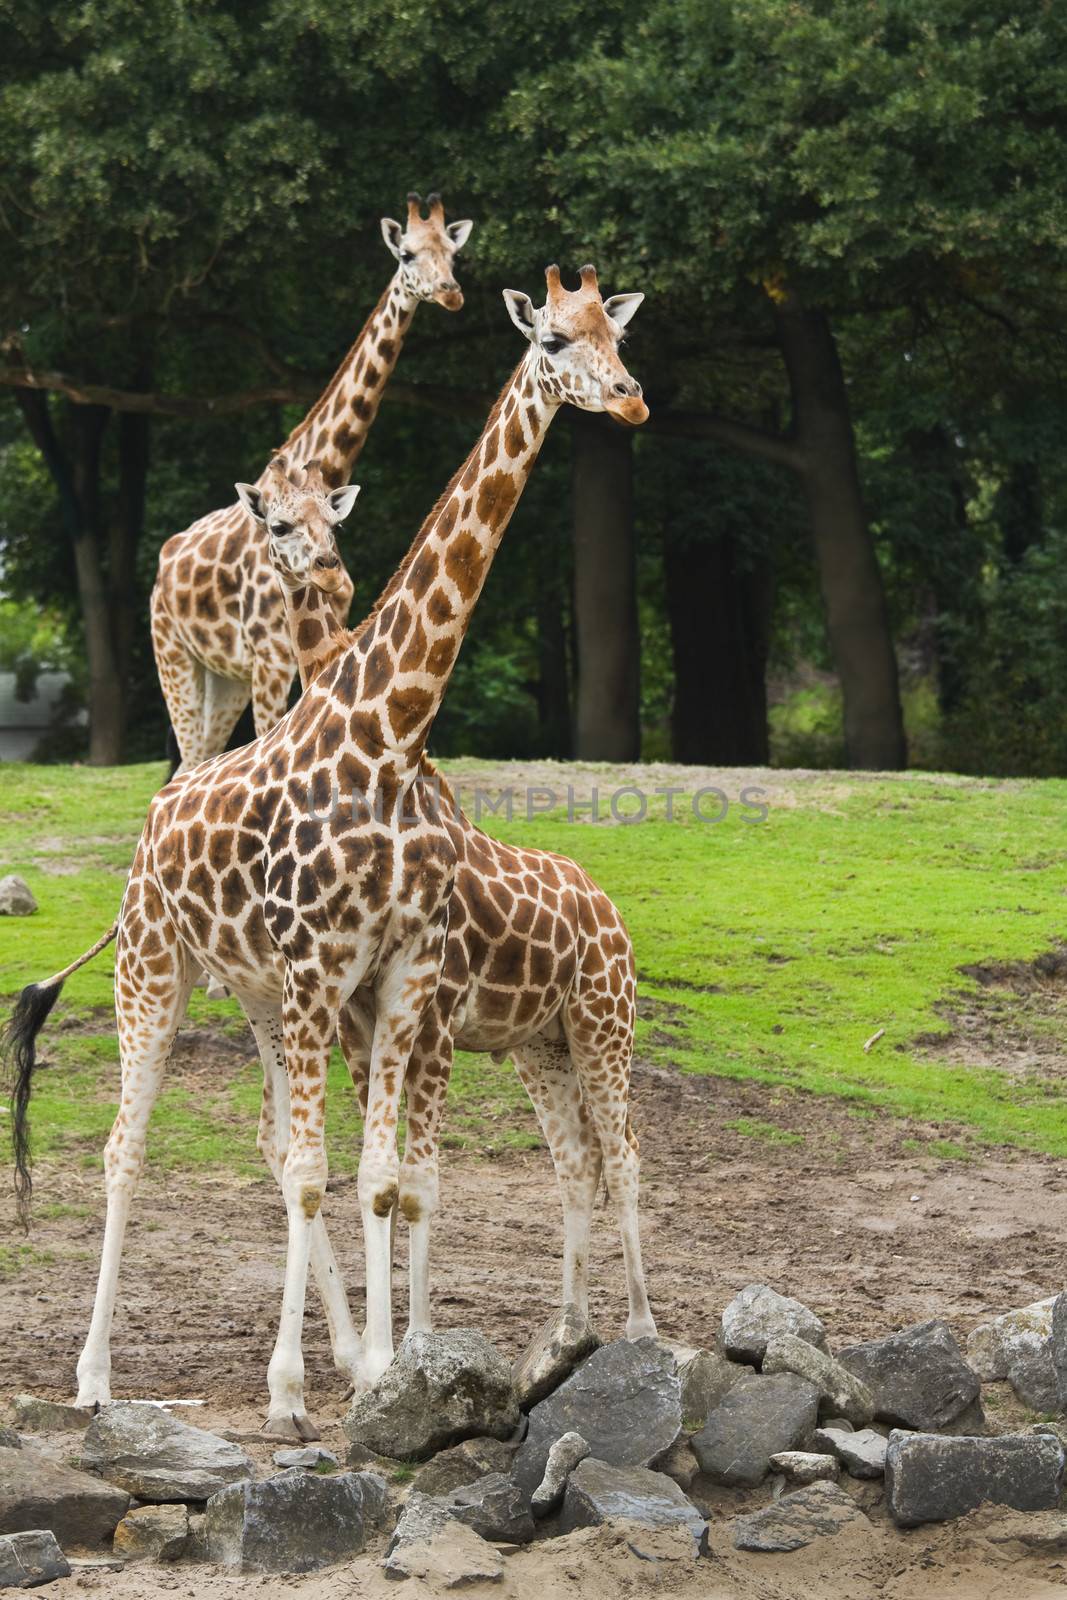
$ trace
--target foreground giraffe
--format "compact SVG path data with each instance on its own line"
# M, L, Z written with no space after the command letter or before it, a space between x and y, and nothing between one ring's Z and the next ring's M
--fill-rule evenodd
M288 1251L279 1331L268 1371L268 1433L287 1437L315 1435L304 1405L301 1336L309 1259L327 1246L320 1211L327 1175L324 1129L326 1072L340 1017L353 997L370 1035L366 1118L358 1185L367 1259L367 1327L352 1381L374 1382L392 1359L390 1219L395 1208L420 1213L429 1187L397 1158L397 1120L407 1065L443 972L449 902L460 865L453 830L421 781L425 743L489 568L550 424L563 402L640 424L648 410L617 352L621 332L643 297L625 294L602 302L592 267L583 268L578 292L564 291L555 267L548 269L548 302L537 313L526 295L505 291L510 314L531 345L494 407L480 439L424 524L372 613L277 726L244 749L224 754L174 779L152 802L118 918L114 985L123 1081L120 1108L106 1149L107 1217L94 1316L78 1366L80 1405L110 1399L110 1331L123 1238L152 1108L193 981L201 968L231 989L243 1005L283 1112L286 1087L289 1125L281 1179L288 1220ZM597 1108L618 1101L628 1062L597 1054L609 1030L610 993L585 1006L586 996L558 983L549 987L602 1143L609 1186L634 1170L636 1157L623 1127L613 1128ZM17 1173L26 1180L26 1113L38 1032L68 974L87 956L43 984L23 990L10 1030L16 1066L12 1117ZM341 1295L336 1303L350 1349L360 1346ZM633 981L626 945L626 970L615 991Z
M406 1075L408 1129L399 1185L402 1207L411 1227L409 1331L429 1331L429 1229L438 1201L438 1138L454 1048L513 1056L549 1145L560 1185L564 1216L563 1302L588 1314L588 1240L604 1149L610 1195L619 1215L629 1301L628 1338L655 1334L642 1274L637 1215L637 1145L628 1122L628 1096L635 999L632 946L615 906L573 861L541 850L511 848L481 831L463 814L430 762L423 761L423 777L439 786L457 857L442 977L422 1020ZM266 530L268 554L282 587L303 689L352 642L329 603L329 580L322 577L332 547L327 486L315 462L293 469L279 456L261 489L238 483L237 493ZM341 1012L339 1036L365 1112L373 1015L358 993ZM260 1140L274 1137L273 1109L265 1103ZM564 993L570 995L565 1029L559 1007ZM590 1109L582 1100L581 1083L590 1085Z
M285 713L295 669L281 595L256 524L239 502L203 517L163 545L150 605L153 648L158 672L184 770L221 751L251 697L257 737L266 733ZM470 236L471 221L446 222L440 196L430 195L425 219L418 194L410 194L406 228L391 218L382 218L382 236L398 264L385 292L320 398L283 446L291 463L317 458L332 489L345 485L365 442L419 301L435 301L452 312L461 309L464 299L454 276L454 256ZM343 566L331 599L340 620L346 620L354 591Z

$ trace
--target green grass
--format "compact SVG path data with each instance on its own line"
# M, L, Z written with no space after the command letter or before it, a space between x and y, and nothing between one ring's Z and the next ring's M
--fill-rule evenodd
M725 1127L743 1136L771 1144L795 1145L804 1143L804 1135L797 1132L785 1129L769 1122L747 1118L738 1118L725 1122Z
M998 783L914 775L873 779L830 773L791 783L760 826L746 821L738 805L716 826L694 822L683 804L670 822L657 801L647 822L629 826L569 822L561 811L527 820L485 819L484 826L509 839L574 855L618 901L634 938L643 994L663 1009L639 1024L638 1050L658 1064L842 1097L858 1115L880 1108L944 1128L946 1139L921 1146L940 1159L969 1159L980 1144L997 1142L1067 1155L1067 1088L1057 1079L1025 1078L928 1054L915 1039L947 1030L937 1003L976 986L957 969L979 960L1029 959L1067 937L1066 782ZM0 862L28 879L42 907L33 919L0 921L0 991L7 993L64 965L110 924L120 901L122 878L162 768L155 765L110 770L10 766L0 769ZM47 1055L61 1065L34 1089L38 1149L69 1149L95 1164L112 1115L117 1082L114 1030L103 1008L111 1005L110 951L69 981L63 1001L86 1020L86 1033L48 1031ZM250 1063L232 1084L192 1100L184 1088L165 1089L153 1126L150 1159L169 1166L226 1164L259 1174L254 1138L261 1080ZM468 1149L500 1149L539 1142L514 1073L481 1057L461 1057L454 1076L447 1140ZM339 1058L331 1067L330 1156L335 1170L352 1170L360 1131L354 1102ZM244 1035L237 1007L195 994L191 1022L222 1024L236 1039ZM739 1131L756 1139L779 1139L785 1131L755 1120ZM464 783L478 780L479 766L454 763ZM54 862L78 865L75 873L55 876L44 869ZM866 1055L862 1045L881 1027L884 1034ZM1000 1015L1011 1014L1011 996L997 998ZM604 769L604 791L617 775Z

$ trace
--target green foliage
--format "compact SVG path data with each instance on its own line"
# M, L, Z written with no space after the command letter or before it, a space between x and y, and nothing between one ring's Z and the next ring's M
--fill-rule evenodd
M376 228L410 187L443 189L450 211L478 224L461 261L467 304L460 320L423 310L403 356L403 379L494 392L520 351L498 299L504 282L537 294L545 261L598 260L606 288L646 291L630 351L654 407L728 412L775 431L789 424L790 401L773 338L772 298L791 288L831 314L849 378L863 477L898 640L920 641L952 724L946 751L968 743L964 707L983 701L985 664L968 612L1005 609L983 575L1021 518L994 495L978 518L959 514L1020 463L1036 468L1043 503L1028 538L1066 524L1062 337L1067 203L1062 158L1067 79L1067 13L1046 2L1022 10L1001 0L566 0L546 10L510 0L421 0L342 7L316 0L256 0L189 7L183 0L86 0L75 8L0 0L6 71L0 98L0 323L10 357L121 387L213 395L294 373L329 374L392 270ZM773 669L830 668L799 486L778 468L673 437L638 443L638 544L646 751L666 756L672 673L660 568L665 539L726 537L774 566ZM494 572L434 740L439 750L546 754L549 732L538 716L537 603L551 574L565 631L570 628L566 439L561 425L547 446ZM147 635L147 600L161 540L231 496L234 478L254 475L301 410L264 405L236 416L153 420L146 531L138 557L130 712L134 757L161 750L164 721ZM387 405L357 475L367 488L346 543L361 609L371 601L477 430L471 422ZM76 656L83 652L71 553L48 477L12 402L0 403L0 522L4 592L53 612ZM1038 755L1019 754L1019 739L970 745L975 762L1048 771L1060 741L1043 723ZM118 507L114 421L103 439L101 520L105 528ZM71 405L53 401L53 423L68 443ZM824 760L841 745L838 727L818 729Z
M952 619L950 642L955 655L969 665L963 701L947 720L943 735L945 763L961 771L998 770L1041 777L1067 771L1067 529L1051 531L1046 543L1029 548L1018 565L990 566L984 575L977 608L970 616Z

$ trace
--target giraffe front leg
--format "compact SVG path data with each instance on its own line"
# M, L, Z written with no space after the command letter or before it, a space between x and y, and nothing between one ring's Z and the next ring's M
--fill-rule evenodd
M283 1032L290 1105L289 1139L281 1180L287 1215L288 1247L278 1336L268 1368L269 1410L263 1433L275 1438L310 1440L319 1436L305 1408L302 1338L308 1272L315 1220L319 1216L327 1178L324 1126L327 1067L336 1025L336 1000L312 973L298 979L288 967L283 989Z
M438 1208L439 1192L438 1165L439 1134L453 1058L453 1042L444 1017L440 1016L436 999L428 1008L413 1051L406 1078L407 1128L404 1159L400 1167L398 1209L409 1224L409 1332L431 1332L429 1252L432 1220Z
M400 1194L400 1166L396 1144L399 1104L409 1058L426 1007L437 986L443 949L445 913L392 962L376 986L376 1014L371 1055L368 1102L358 1182L366 1254L367 1312L363 1357L363 1381L371 1386L392 1362L391 1266L394 1217Z
M244 1007L258 1045L264 1076L263 1092L257 1146L276 1181L282 1189L290 1120L290 1103L280 1012L254 1010ZM312 1223L310 1258L312 1272L325 1312L335 1367L354 1385L357 1379L362 1349L349 1307L347 1294L321 1212Z

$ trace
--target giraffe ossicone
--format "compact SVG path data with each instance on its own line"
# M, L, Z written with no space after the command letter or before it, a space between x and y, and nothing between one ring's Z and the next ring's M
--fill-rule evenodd
M367 1323L360 1343L342 1294L328 1303L361 1381L374 1381L392 1359L391 1218L397 1205L422 1229L412 1248L426 1254L424 1211L433 1204L435 1176L428 1161L402 1169L397 1146L399 1103L414 1051L438 1063L453 1039L422 1040L437 1016L431 1003L448 981L450 907L460 874L481 918L501 917L477 880L478 838L459 840L446 815L422 799L426 741L492 562L552 419L564 401L639 423L648 411L617 350L629 305L610 315L595 286L551 293L547 306L520 324L531 346L494 405L481 436L430 514L374 608L279 723L248 746L184 772L154 797L138 847L119 916L114 987L123 1081L120 1107L105 1154L107 1217L94 1315L78 1367L80 1404L101 1403L110 1397L110 1332L123 1239L150 1116L193 979L202 968L237 995L253 1028L275 1099L273 1161L287 1206L288 1248L278 1336L268 1369L270 1431L306 1436L312 1429L304 1404L301 1339L309 1262L320 1282L337 1283L320 1210L328 1173L324 1140L326 1075L331 1046L344 1018L366 1058L366 1118L357 1185L367 1260ZM499 1023L504 1049L541 1051L538 1082L547 1083L545 1115L552 1115L554 1075L567 1071L552 1047L565 1039L596 1134L619 1217L628 1271L644 1297L636 1224L636 1151L625 1106L630 1045L612 1038L612 1012L633 1013L633 953L613 907L577 879L579 869L546 856L538 886L519 852L510 868L522 907L521 921L500 944L510 962L523 962L525 994L486 977L479 1001L487 1025ZM36 1034L62 979L27 990L16 1022L18 1082L28 1090ZM590 966L552 973L550 911L565 906L576 944L593 952ZM631 1331L649 1331L647 1300L631 1296ZM326 808L334 792L374 798L371 807ZM25 1131L25 1096L16 1095L16 1133ZM428 1305L412 1304L412 1323L428 1315ZM466 1039L460 1015L452 1038ZM469 937L484 938L476 917Z

